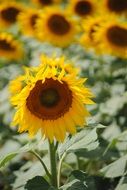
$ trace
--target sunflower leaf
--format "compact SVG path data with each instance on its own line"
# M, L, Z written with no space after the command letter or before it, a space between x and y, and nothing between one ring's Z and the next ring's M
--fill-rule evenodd
M86 128L84 129L71 138L67 138L63 144L59 145L58 150L59 158L61 158L61 157L64 153L75 152L80 149L85 149L89 151L96 149L98 147L99 143L97 139L98 137L96 132L97 128L95 128L91 130L88 128Z
M120 177L118 176L123 176L123 175L125 172L127 160L127 155L126 155L122 157L112 163L107 166L106 166L99 171L105 175L105 177L111 178Z
M19 154L22 153L30 151L32 149L30 145L31 144L29 144L25 145L25 146L20 148L19 150L8 154L4 156L5 157L1 159L0 162L0 168L3 167L10 161Z
M41 176L37 176L33 178L26 183L25 188L27 190L36 190L34 189L39 190L43 190L41 189L50 190L56 190L52 187L51 187L49 183Z

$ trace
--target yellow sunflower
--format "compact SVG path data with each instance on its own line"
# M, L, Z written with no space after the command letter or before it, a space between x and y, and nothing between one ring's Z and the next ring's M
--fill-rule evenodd
M104 0L102 4L105 10L105 7L107 11L108 10L110 12L117 13L115 14L127 13L127 0Z
M69 15L62 10L58 8L54 7L51 8L46 8L43 13L40 14L40 19L38 19L36 27L37 31L36 31L38 38L42 41L47 41L57 46L63 47L68 46L71 42L75 41L75 37L77 33L78 29L78 26L76 21Z
M17 17L22 10L23 10L23 6L21 4L14 2L8 2L4 1L6 2L0 4L0 27L7 27L11 25L16 23L17 19Z
M69 6L69 8L72 13L77 15L81 17L84 17L92 15L97 11L97 2L94 0L71 0Z
M18 19L20 28L24 35L28 35L31 36L35 35L35 28L36 22L39 17L39 14L37 9L34 9L30 8L32 9L27 9L27 10L19 14Z
M3 57L10 59L16 60L21 58L23 55L23 49L22 44L18 41L14 39L13 35L6 33L0 33L0 56Z
M82 79L78 77L77 70L74 69L74 72L65 70L69 66L65 66L65 62L64 57L58 58L55 57L49 58L42 56L41 62L42 61L41 65L36 68L30 68L26 70L26 74L24 74L23 86L21 91L16 91L16 94L13 93L11 99L12 104L16 107L16 112L13 121L12 125L19 125L19 132L28 131L29 135L32 136L36 134L40 129L44 137L51 140L55 139L59 141L64 141L67 132L71 134L76 134L76 126L83 126L86 122L86 118L89 114L86 108L86 104L93 104L93 101L91 99L93 96L90 90L84 86L86 79ZM74 68L72 66L71 70Z
M99 15L95 17L88 17L84 20L82 25L83 29L83 33L80 39L80 41L81 45L82 45L86 48L91 49L95 48L96 52L100 51L99 50L99 48L97 40L94 39L94 36L97 30L100 26L101 24L105 22L107 18L101 15Z
M109 21L102 24L101 27L100 26L97 32L96 30L95 37L95 41L100 42L99 45L100 50L102 54L106 54L106 53L120 57L125 58L127 58L127 26L126 22L122 22L118 20L112 19L114 20L109 20Z
M55 5L53 4L60 3L62 1L60 0L32 0L32 2L40 6L44 6L42 7L46 6Z

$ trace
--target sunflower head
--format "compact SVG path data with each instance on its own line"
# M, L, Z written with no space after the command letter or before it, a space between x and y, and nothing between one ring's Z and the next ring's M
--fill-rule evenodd
M79 16L80 17L84 17L89 16L94 14L92 13L95 13L97 8L96 5L95 0L71 0L69 6L70 11Z
M32 0L33 2L34 3L42 7L47 6L53 5L57 3L60 3L62 1L60 0Z
M105 7L106 7L108 11L113 12L117 14L127 12L127 1L125 0L105 0L104 3L105 3Z
M36 27L36 31L37 35L40 40L49 42L55 45L62 47L68 46L71 42L75 41L75 38L78 30L78 26L76 21L69 15L59 8L54 7L52 8L46 8L40 16L40 19L38 19Z
M22 31L24 35L34 36L35 34L35 27L38 17L39 19L39 14L37 9L27 9L27 10L23 12L20 14L19 13L18 19L19 25L21 29L21 31Z
M96 41L94 36L95 36L97 30L98 30L102 23L104 23L106 21L106 17L101 16L103 15L98 15L95 17L91 17L93 16L88 17L85 19L84 20L82 26L83 29L83 33L80 39L81 46L82 44L85 48L92 49L96 47L96 49L95 49L97 53L99 51L98 42Z
M20 59L23 55L23 50L22 46L20 42L14 39L13 35L6 33L0 33L0 56L3 57L10 59L14 59L15 60Z
M110 54L118 56L118 57L127 58L127 27L126 23L120 21L116 19L116 20L114 19L113 21L109 21L106 23L104 23L96 33L96 37L95 35L96 40L100 41L100 46L102 53L110 53Z
M23 9L22 5L19 4L15 2L4 2L6 3L2 3L0 6L0 26L7 27L5 26L9 26L16 23L17 19L17 17L19 14Z
M28 68L24 74L21 79L23 84L21 89L17 91L13 90L13 93L11 99L12 104L16 106L16 111L13 122L13 125L19 125L19 132L28 131L31 136L35 135L40 128L42 134L51 141L55 138L55 139L59 141L63 141L67 132L73 135L76 131L76 126L83 126L86 118L89 114L85 106L87 104L91 104L93 103L90 98L93 96L89 89L84 86L85 79L80 79L78 75L77 70L73 69L70 64L66 63L64 57L58 58L54 57L50 58L43 56L42 59L42 63L36 68ZM71 70L72 71L66 69L71 67ZM12 88L12 84L11 82L11 90Z

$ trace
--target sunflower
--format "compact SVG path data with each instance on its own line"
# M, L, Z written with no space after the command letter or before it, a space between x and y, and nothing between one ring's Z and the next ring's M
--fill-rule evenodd
M6 3L1 3L0 8L0 26L3 27L7 27L11 25L16 23L17 19L17 17L22 10L23 10L23 6L21 4L14 2L4 2Z
M102 7L106 7L106 8L109 12L113 12L117 14L119 14L127 12L127 0L104 0L103 4L105 5Z
M35 35L35 28L36 22L39 17L38 10L36 9L34 9L30 8L32 9L27 9L27 10L19 14L18 19L20 28L24 35L28 35L31 36Z
M114 20L111 20L102 24L102 26L96 32L95 37L95 41L99 41L100 42L99 45L102 55L103 54L107 53L113 55L123 58L127 58L127 24L118 20L112 19Z
M60 0L32 0L32 2L40 6L44 6L42 7L47 6L53 5L60 2L62 1Z
M36 68L31 68L27 69L23 77L24 77L22 89L19 93L16 90L16 94L13 93L11 100L12 104L16 107L16 112L12 123L15 127L15 125L19 125L19 132L28 131L29 135L34 136L40 129L43 137L44 136L52 141L54 139L60 141L64 141L67 132L71 134L76 134L76 126L83 126L86 122L86 118L89 114L86 108L86 104L93 104L93 101L89 98L93 97L93 96L89 89L84 86L86 79L82 79L78 77L77 70L71 71L66 71L66 68L68 68L68 63L65 64L65 60L64 57L58 58L55 57L49 58L42 56L42 61L41 65ZM72 66L71 70L74 68Z
M71 0L69 6L70 11L75 14L79 16L80 17L84 17L92 15L96 12L97 8L97 3L95 3L95 0Z
M77 22L69 15L62 10L58 8L54 7L50 8L46 8L44 12L40 14L40 19L38 19L36 27L37 31L37 35L40 40L43 41L47 41L55 45L62 47L68 46L69 44L75 40L75 35L77 34L78 28Z
M82 25L83 29L83 33L79 41L80 41L80 44L84 46L84 47L89 49L93 48L92 49L96 47L96 49L95 49L97 53L99 50L99 48L97 40L94 39L94 36L98 28L100 27L101 23L105 22L106 21L106 17L101 16L103 15L98 15L95 17L91 17L91 16L84 20Z
M13 35L6 33L0 33L0 56L3 57L10 59L16 60L21 58L23 55L23 50L22 46L20 42L14 39Z

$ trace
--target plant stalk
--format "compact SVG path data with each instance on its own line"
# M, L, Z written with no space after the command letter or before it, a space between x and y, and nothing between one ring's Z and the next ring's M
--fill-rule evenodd
M51 143L49 140L49 146L50 160L51 174L51 184L55 187L57 188L57 174L56 159L56 149L54 145L54 142Z

